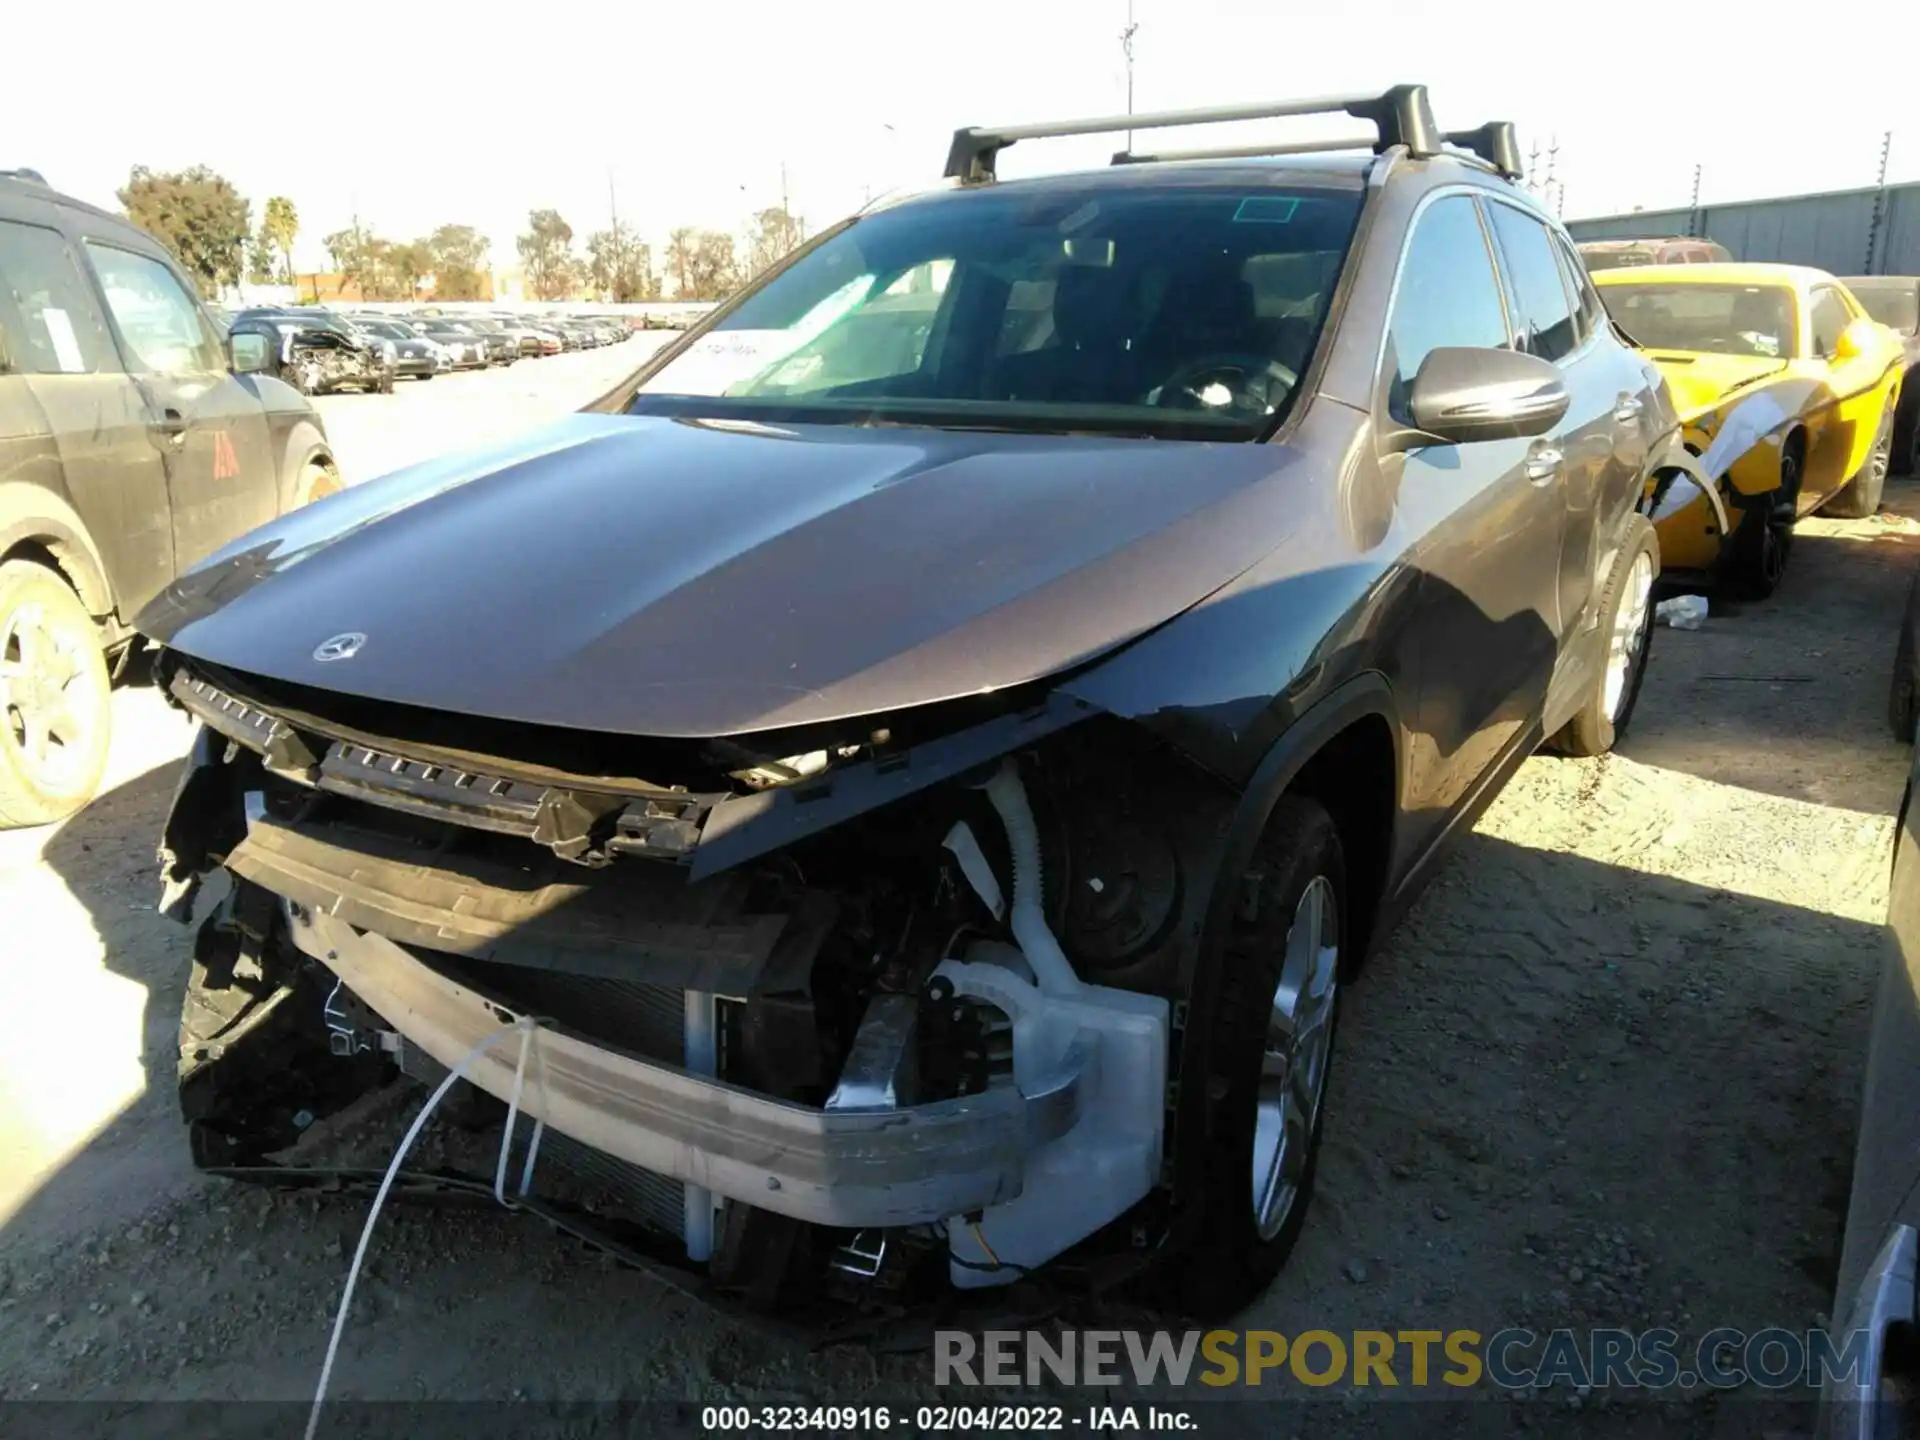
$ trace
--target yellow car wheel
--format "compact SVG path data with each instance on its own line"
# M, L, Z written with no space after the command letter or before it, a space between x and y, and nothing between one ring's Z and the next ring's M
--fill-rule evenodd
M1864 464L1840 491L1822 507L1823 514L1835 518L1864 518L1874 515L1879 510L1886 480L1891 467L1895 409L1891 403L1885 408L1872 447Z
M1765 599L1775 591L1784 575L1791 550L1804 455L1797 439L1790 438L1781 452L1779 487L1766 495L1753 497L1741 513L1729 545L1725 580L1728 588L1743 599Z

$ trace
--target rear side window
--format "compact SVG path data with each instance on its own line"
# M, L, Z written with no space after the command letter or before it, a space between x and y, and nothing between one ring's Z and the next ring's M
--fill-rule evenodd
M1509 286L1519 320L1520 348L1543 359L1555 362L1570 354L1578 344L1572 301L1555 257L1552 239L1545 226L1513 206L1495 202L1487 205L1504 260Z
M1452 194L1435 201L1418 217L1397 282L1389 328L1389 413L1404 424L1412 424L1407 392L1429 352L1442 347L1503 348L1509 343L1508 327L1486 234L1472 197Z
M150 373L173 375L213 372L224 368L218 346L194 301L166 266L146 256L89 240L86 245L110 308L136 364Z
M1597 293L1571 246L1556 233L1552 238L1555 256L1560 265L1563 281L1575 302L1576 346L1605 324L1605 312Z
M44 227L0 220L0 330L4 330L4 352L0 354L0 369L36 374L88 373L115 368L103 326L85 281L59 233Z
M1824 286L1814 290L1810 317L1814 352L1821 357L1831 357L1837 351L1840 334L1854 318L1844 301L1834 289Z

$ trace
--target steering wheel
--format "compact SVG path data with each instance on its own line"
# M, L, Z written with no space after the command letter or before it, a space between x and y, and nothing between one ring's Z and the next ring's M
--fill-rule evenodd
M1224 352L1201 357L1182 365L1159 386L1153 403L1159 408L1215 411L1250 417L1270 413L1299 380L1296 372L1272 357L1250 353Z

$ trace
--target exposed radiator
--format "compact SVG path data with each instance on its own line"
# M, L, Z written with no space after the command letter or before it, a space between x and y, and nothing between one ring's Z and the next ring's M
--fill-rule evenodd
M466 961L422 954L423 958L463 972L504 1001L560 1023L574 1033L622 1051L677 1065L686 1064L687 992L679 988ZM688 1239L688 1188L682 1182L642 1169L549 1130L541 1142L541 1164L557 1164L592 1185L606 1190L630 1218L677 1237ZM445 1069L413 1045L402 1046L401 1069L414 1078L430 1085L445 1077Z

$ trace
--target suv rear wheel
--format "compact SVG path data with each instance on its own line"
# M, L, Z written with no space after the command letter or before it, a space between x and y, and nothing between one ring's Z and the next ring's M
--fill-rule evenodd
M49 823L73 814L92 797L104 773L110 736L110 683L96 625L71 588L57 572L35 562L15 560L0 564L0 829Z
M1657 539L1651 523L1637 514L1632 519L1601 598L1599 626L1605 645L1599 670L1583 703L1555 738L1555 748L1565 755L1590 756L1607 753L1624 733L1636 703L1646 665L1653 620L1652 589L1657 570Z

